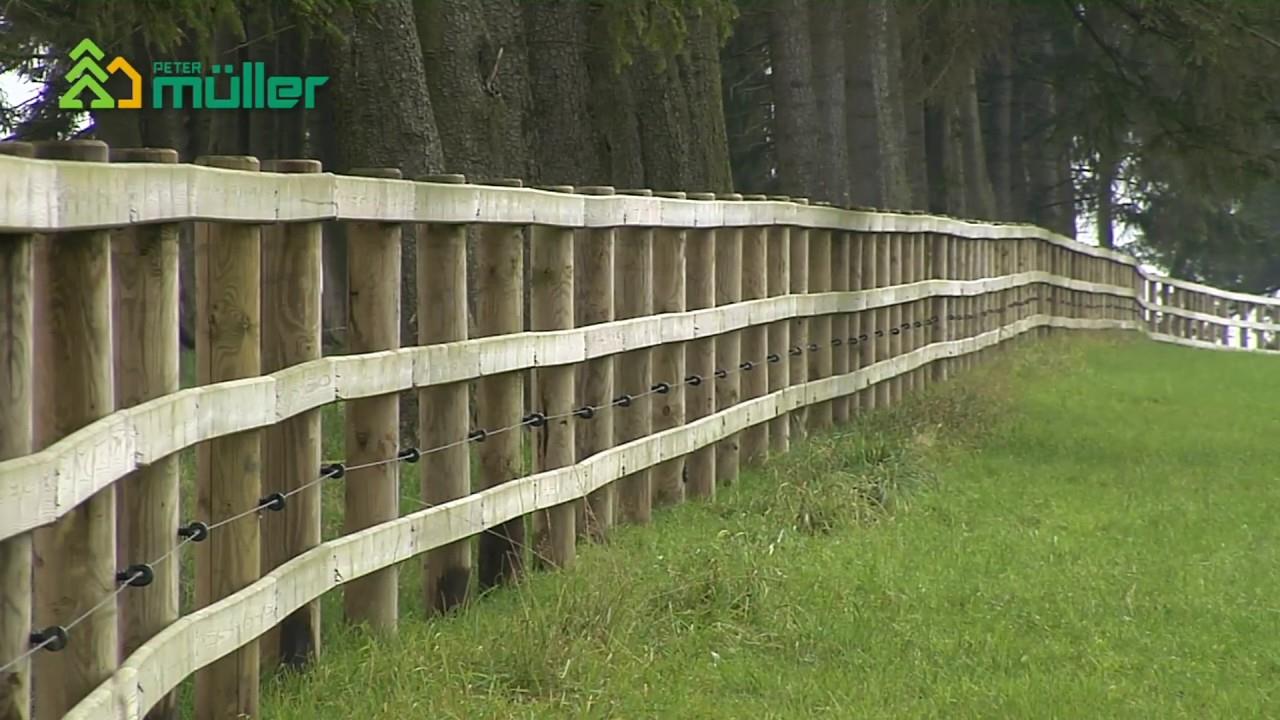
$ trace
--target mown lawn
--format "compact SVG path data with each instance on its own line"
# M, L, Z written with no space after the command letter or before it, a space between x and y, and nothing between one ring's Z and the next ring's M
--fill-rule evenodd
M816 439L722 491L714 504L691 504L659 513L651 527L619 530L608 547L584 548L573 572L536 576L519 588L495 593L453 618L430 621L418 611L417 572L406 571L402 603L408 614L394 640L342 629L335 598L327 598L324 656L308 674L285 676L264 689L264 716L273 720L362 718L607 717L757 718L846 717L1245 718L1280 714L1280 391L1280 358L1185 349L1142 341L1074 336L1009 352L987 369L890 413L873 414L835 435Z

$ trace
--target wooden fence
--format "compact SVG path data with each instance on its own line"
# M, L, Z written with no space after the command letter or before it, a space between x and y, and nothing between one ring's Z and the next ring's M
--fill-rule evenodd
M173 689L194 674L197 718L258 717L259 675L271 663L303 664L320 649L319 597L341 586L346 618L389 632L397 623L397 564L422 556L426 570L420 601L435 612L453 608L478 589L512 582L531 564L553 567L572 564L578 537L604 537L616 523L644 523L655 506L714 496L717 487L803 433L830 427L971 367L1005 344L1064 329L1126 329L1187 346L1277 351L1280 302L1145 274L1132 258L1023 225L979 223L932 215L852 211L791 198L465 183L458 175L409 182L389 168L332 176L313 162L212 156L184 166L167 150L117 150L85 142L0 145L0 623L0 718L126 718L176 716ZM321 231L324 222L346 223L350 322L345 355L320 357ZM178 283L180 224L195 223L198 387L179 390ZM417 246L417 346L399 348L401 235L410 226ZM344 536L321 543L320 485L345 483ZM345 402L345 458L321 458L320 408ZM398 393L417 392L421 415L417 446L398 445ZM195 516L182 514L178 452L196 447ZM193 563L197 611L179 615L179 569ZM420 490L399 481L402 472L418 474ZM423 509L400 515L405 495Z

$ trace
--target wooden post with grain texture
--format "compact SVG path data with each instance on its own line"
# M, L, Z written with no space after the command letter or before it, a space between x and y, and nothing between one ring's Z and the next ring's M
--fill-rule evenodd
M45 279L45 286L36 285L35 332L45 337L37 340L33 384L36 400L34 415L34 448L42 449L114 410L112 370L110 236L108 231L90 230L51 235L43 240L46 250L35 259L45 267L36 276ZM34 531L34 624L37 629L63 624L96 606L116 589L116 511L115 486L104 488L53 523ZM66 648L57 652L40 651L34 656L33 681L35 718L58 718L113 673L119 652L116 602L106 602L75 627ZM97 140L38 143L34 151L39 158L88 162L108 162L108 147Z
M742 331L742 341L740 366L742 370L740 392L742 401L764 396L768 391L768 330L766 325L754 324ZM758 300L767 297L767 226L744 227L742 253L742 301ZM769 450L769 426L767 422L760 422L745 429L742 434L741 453L742 463L757 464L764 460ZM744 195L744 200L758 202L767 200L766 195Z
M828 277L828 289L833 292L844 292L849 290L851 233L843 231L834 231L831 236L830 271ZM853 347L848 344L850 317L848 313L838 313L830 317L831 327L831 340L829 344L831 351L831 375L844 375L850 371L850 353ZM832 399L832 424L843 425L849 423L851 396L844 395Z
M418 344L427 345L468 339L467 225L457 224L431 224L420 227L417 240L416 267L418 330ZM470 421L468 383L464 381L419 389L419 432L423 449L443 448L420 460L420 493L424 503L431 507L468 495L471 491L470 446L456 442L468 434ZM445 613L463 604L468 598L473 568L472 539L466 538L429 551L425 556L423 591L427 610L431 613ZM424 177L427 182L458 184L466 182L463 175L449 174Z
M112 234L112 278L114 377L117 408L127 408L180 390L179 325L179 225L156 224L117 229ZM179 457L175 454L153 460L117 485L117 568L124 568L162 556L173 549L178 539L173 529L179 525ZM151 585L129 590L119 598L120 655L126 657L179 617L179 568L176 556L154 567ZM174 149L112 149L111 162L178 163L178 154ZM171 693L159 701L146 716L151 720L177 718L176 695Z
M200 385L258 376L261 372L261 225L199 222L195 234L197 297L197 381ZM236 433L200 444L197 449L197 516L212 525L254 508L262 500L260 431ZM206 540L196 544L196 607L204 607L248 586L258 578L261 564L259 519L252 514L213 529ZM195 673L195 712L198 720L216 720L259 715L259 648L256 639ZM197 164L233 170L259 171L258 159L247 156L206 156L197 159ZM280 522L274 516L264 522Z
M855 372L865 364L865 344L861 336L865 333L863 320L865 313L855 312L848 315L846 344L848 372ZM849 291L860 291L866 288L863 248L866 235L862 233L850 233L848 253L849 259L849 269L847 287ZM859 390L850 397L850 414L860 414L869 409L868 394L863 390Z
M382 462L368 467L346 470L343 478L336 480L344 486L343 533L348 534L398 518L400 502L400 463L383 461L396 456L400 449L400 398L395 394L354 399L346 403L344 425L344 458L348 468ZM346 226L347 274L347 351L352 354L394 350L400 347L402 225L398 223L352 222ZM364 624L376 632L394 632L398 622L399 569L393 566L355 580L343 586L344 617L352 624ZM401 179L401 172L394 168L362 168L350 170L349 175L387 179ZM419 328L429 321L420 313ZM444 312L439 307L432 307L432 314ZM460 427L455 439L466 431Z
M805 385L809 380L811 318L801 316L793 319L790 323L789 341L790 345L789 385ZM790 292L797 295L809 293L810 237L812 233L807 227L792 226L790 232ZM807 405L802 405L789 412L790 430L792 439L802 437L807 433L809 409ZM805 207L809 204L807 198L794 198L793 202Z
M614 285L616 318L620 320L644 317L653 313L653 262L652 255L653 229L640 227L621 227L615 248L616 258ZM650 386L652 381L652 348L641 348L621 353L615 357L616 394L619 399L629 395L630 401L616 405L611 412L616 416L614 442L618 445L649 435L652 425ZM645 467L618 480L617 520L638 524L650 522L652 506L652 471ZM645 189L620 191L628 196L651 197L652 191Z
M0 234L0 461L27 455L32 451L32 430L34 353L34 328L33 311L36 291L33 280L33 254L34 236L29 234ZM8 664L29 649L32 626L32 546L30 533L23 533L0 541L0 665ZM25 659L0 676L0 717L4 720L28 720L31 696L30 661ZM32 157L35 149L30 143L0 142L0 155Z
M263 228L261 241L262 343L262 372L269 373L321 357L321 291L322 285L321 222L271 224ZM285 508L263 520L261 552L263 575L321 542L321 488L316 481L321 465L321 416L318 407L283 420L262 432L262 495L285 494ZM297 669L313 661L320 649L320 603L314 600L293 612L259 640L262 670L270 670L278 663ZM267 160L262 170L275 173L320 173L321 162L307 159Z
M790 294L790 265L791 255L790 244L791 230L789 226L777 224L768 227L766 258L766 273L767 295L772 298ZM768 366L768 392L774 393L788 386L790 382L790 326L788 320L778 320L768 325L768 351L771 361ZM770 421L768 433L771 453L779 454L787 452L790 445L790 424L786 415L782 414ZM791 199L786 196L773 196L768 199L777 202L786 202Z
M875 332L872 340L875 346L875 354L878 361L883 361L891 358L891 336L890 329L893 319L890 307L882 307L873 311L875 318ZM892 285L890 270L892 247L889 233L881 230L875 237L876 249L875 254L877 287L882 288ZM876 407L887 408L891 406L891 378L879 382L874 386Z
M813 294L829 292L832 275L832 231L825 228L815 228L809 232L809 278L808 293ZM832 316L827 313L810 318L810 361L808 367L808 381L816 381L830 376L832 368ZM810 407L808 417L808 429L819 431L829 429L832 424L832 400L825 400ZM827 203L815 203L824 207Z
M725 227L716 233L715 282L716 306L731 305L741 301L743 232L741 227ZM717 412L738 404L740 398L741 374L738 370L741 359L742 330L736 330L719 335L716 340L716 376L714 380ZM728 485L736 482L739 477L741 432L730 435L717 443L715 464L717 485ZM716 199L722 201L741 201L744 196L734 193L716 194Z
M879 352L879 345L876 334L880 327L879 312L875 310L864 310L859 315L859 366L864 367L872 365L882 358ZM878 272L878 256L879 248L878 235L873 232L860 236L861 274L860 289L873 289L879 287L881 281ZM876 385L869 385L860 392L861 397L860 406L865 412L882 406L878 402Z
M716 337L698 328L699 338L688 343L686 362L687 382L685 392L685 409L687 421L691 421L714 414L716 410L716 380L714 376L716 359ZM699 310L716 306L716 274L715 266L718 229L690 229L686 236L686 304L688 310ZM686 496L690 498L714 498L716 489L715 446L708 446L695 451L686 458ZM687 193L688 200L714 201L714 193Z
M930 316L931 300L923 299L915 302L911 333L913 350L925 347L930 343L929 338L930 331L927 322ZM933 260L931 239L924 233L914 233L915 253L915 281L920 282L930 279ZM929 366L922 366L914 371L917 390L922 390L929 385L932 378Z
M677 228L655 229L652 248L653 264L653 314L684 312L686 304L686 230ZM656 387L667 387L666 391L652 395L652 429L654 433L682 426L685 420L686 343L670 343L653 349L653 382ZM685 457L678 457L656 466L651 470L654 507L680 503L684 497ZM682 192L663 192L657 196L684 200L686 194Z
M934 344L948 341L947 330L950 326L948 319L952 303L948 296L940 294L934 296L931 302L931 324L929 337ZM931 258L933 259L931 277L940 280L952 279L950 244L950 237L942 233L935 233L932 237L932 247ZM932 362L931 373L933 382L945 382L949 376L948 360L944 358Z
M614 254L617 232L614 226L579 230L575 237L575 324L580 327L613 321L615 316L614 291ZM613 447L614 415L609 407L614 398L614 358L606 356L589 360L580 366L577 377L578 403L585 416L576 419L575 438L577 461ZM604 540L613 524L617 490L615 483L609 483L590 493L581 507L578 522L579 531L598 541ZM577 189L580 194L592 196L614 195L614 188L607 186L592 186Z
M906 265L906 255L909 250L908 245L905 241L906 236L900 233L891 234L891 250L889 254L889 286L898 286L903 284ZM903 337L901 326L904 316L904 308L902 302L890 306L888 321L886 325L886 336L889 341L889 358L896 358L903 353ZM889 405L896 406L902 402L905 378L900 374L896 374L888 381L889 389Z
M574 231L570 228L535 225L530 228L531 287L530 292L530 329L535 331L572 329L574 322ZM535 371L535 409L547 418L541 428L533 427L534 449L534 471L539 472L571 465L575 463L574 420L569 414L574 409L575 393L574 365L538 367ZM533 550L535 563L544 568L563 568L573 565L576 551L576 502L567 502L535 513ZM572 194L573 186L554 186L547 190Z
M474 255L476 284L473 337L484 337L522 332L523 328L523 258L522 227L517 225L489 224L481 226ZM522 370L480 377L475 397L478 428L494 433L478 445L479 489L489 489L522 476L524 434L518 431L494 432L519 423L524 415L524 379ZM526 519L521 515L482 533L479 539L477 578L481 590L519 581L525 570ZM503 179L489 184L519 188L523 183L517 179Z

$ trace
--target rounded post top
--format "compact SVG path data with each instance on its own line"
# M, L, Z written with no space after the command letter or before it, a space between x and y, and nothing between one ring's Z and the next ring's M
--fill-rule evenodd
M653 190L645 188L641 188L639 189L625 189L617 191L619 194L636 196L647 197L653 196Z
M520 188L524 185L523 180L516 178L497 178L485 182L486 185L494 186Z
M111 148L109 153L110 161L114 163L143 163L176 164L179 160L178 150L167 148L161 148L139 147L140 148Z
M717 200L717 195L713 192L687 192L687 198L693 200L708 201Z
M431 174L424 177L423 181L432 183L449 184L465 184L467 181L465 175L453 173L440 173L436 174Z
M743 201L743 195L738 193L716 193L714 199L726 201Z
M385 179L402 179L403 175L400 169L388 167L362 167L360 168L354 168L348 171L348 175Z
M81 161L88 162L109 162L109 150L107 144L98 140L65 140L63 141L43 141L35 143L35 156L44 159Z
M260 163L257 157L241 155L209 155L196 157L195 164L215 168L235 170L256 171L260 170Z
M787 202L793 201L790 195L771 195L766 198L772 201Z
M577 193L587 195L600 196L611 195L615 194L615 188L612 186L603 185L599 186L586 186L577 188Z
M537 189L550 192L563 193L575 193L575 188L571 185L545 185L541 186L537 186Z
M319 160L311 159L273 159L262 162L262 170L267 172L280 173L322 173L322 164Z
M804 197L793 197L792 202L803 205L809 205L810 203L809 199Z
M35 149L33 143L18 141L5 141L0 143L0 155L4 155L28 158L34 157Z
M747 194L743 195L743 199L749 201L764 201L768 199L768 196L761 194Z
M683 191L660 191L655 193L655 196L664 198L681 199L686 199L687 193Z

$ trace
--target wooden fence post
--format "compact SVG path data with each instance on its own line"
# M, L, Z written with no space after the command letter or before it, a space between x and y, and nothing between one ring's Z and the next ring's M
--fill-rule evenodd
M72 630L66 648L58 652L41 651L34 656L34 717L57 719L110 675L118 663L117 603L108 599L116 589L116 495L114 485L100 491L52 524L34 531L34 621L37 629L65 624L82 612L94 611ZM45 249L34 262L43 262L44 287L36 285L35 332L44 336L36 347L34 390L36 394L34 446L41 449L114 410L112 372L110 236L108 231L91 230L57 234L44 239ZM108 162L108 147L97 140L38 143L35 150L39 158L88 162Z
M620 320L648 316L653 312L653 262L652 255L653 233L651 228L622 227L617 241L614 283L616 317ZM617 397L631 396L630 402L615 406L612 411L616 416L614 441L618 445L649 435L652 425L652 402L649 394L652 378L652 349L641 348L616 355L615 379ZM638 524L648 523L651 517L652 503L652 472L646 467L620 479L618 483L618 519ZM648 189L624 190L622 194L651 198L652 192Z
M844 231L834 231L831 236L831 261L828 287L831 292L846 292L849 288L851 234ZM839 313L830 316L831 328L831 375L843 375L848 373L850 368L850 353L853 348L848 344L850 321L849 313ZM843 425L849 423L851 396L843 395L832 399L832 424Z
M724 306L740 302L742 295L742 266L743 230L739 227L724 227L716 233L715 263L716 275L715 282L716 306ZM728 373L714 379L717 412L737 404L740 398L741 378L740 373L742 330L723 333L716 340L716 374ZM741 433L735 433L716 443L716 457L715 464L717 485L728 485L737 481L739 474ZM722 201L741 201L744 196L734 193L716 194L716 199Z
M117 229L112 234L112 264L114 380L117 408L127 408L180 390L179 324L179 225L159 224ZM180 522L179 473L178 454L156 459L117 485L117 568L125 568L135 563L148 562L171 551L178 540L174 530ZM177 555L154 567L151 585L130 590L120 597L120 654L124 658L179 617L179 564ZM178 154L174 149L112 149L111 162L178 163ZM176 696L172 693L161 699L147 716L151 720L177 718Z
M934 233L932 237L932 268L930 275L933 279L946 280L951 279L952 273L951 264L951 239L943 233ZM931 304L931 316L933 320L929 337L932 343L941 343L949 340L947 332L951 324L948 318L952 303L948 296L939 294L934 297ZM945 382L951 374L947 359L943 358L932 362L931 373L933 382Z
M864 310L859 315L859 366L864 367L872 365L881 359L876 332L880 329L879 312L875 310ZM878 274L878 235L873 231L860 236L861 280L859 289L865 290L877 288L882 283ZM876 385L869 385L859 392L861 397L860 406L865 411L869 411L881 406L878 402Z
M716 306L716 277L717 229L690 229L686 237L686 305L689 310L707 309ZM695 385L692 379L686 387L685 406L687 420L691 421L714 414L716 410L716 336L702 334L699 328L700 337L688 344L686 372L689 378L698 378ZM692 498L714 498L716 487L716 450L713 445L695 451L686 458L686 496ZM711 201L715 199L715 193L697 192L686 195L690 200Z
M32 451L34 336L33 310L36 290L33 280L33 254L34 236L29 234L0 234L0 461L23 456ZM32 626L32 545L30 532L0 541L0 665L9 663L29 649ZM0 718L7 720L27 720L30 716L30 661L24 659L6 673L0 673ZM0 154L31 158L35 151L30 143L0 142Z
M928 323L931 312L931 299L915 300L911 333L913 351L929 345L931 332ZM914 278L916 282L926 281L932 277L934 258L932 252L933 247L931 239L925 233L917 232L914 237L916 263ZM929 366L922 366L913 371L917 390L922 390L929 385L932 379L932 374Z
M768 228L766 256L766 275L767 295L772 298L790 294L790 227L776 223ZM790 382L790 326L788 320L779 320L769 324L767 331L768 353L773 361L768 364L768 392L773 393L788 386ZM768 433L771 453L779 454L787 452L790 445L790 425L786 415L780 415L770 421ZM770 200L777 202L787 202L791 199L786 196L770 196Z
M894 232L890 236L891 248L889 258L889 286L901 286L904 281L904 272L907 265L907 256L908 249L904 234ZM886 330L886 336L889 341L889 358L896 358L903 353L903 337L901 326L904 316L904 308L902 303L896 303L889 308L889 314ZM894 407L901 403L904 393L904 377L900 373L889 380L889 404Z
M262 343L262 373L273 372L321 357L321 222L272 224L263 228L261 241ZM290 417L265 430L262 437L262 494L281 493L286 496L285 507L262 524L261 570L264 574L321 543L321 487L315 483L321 465L321 416L318 408ZM313 601L293 612L259 640L262 669L269 670L278 663L297 668L313 661L320 648L320 602ZM320 173L321 162L304 158L265 161L262 170L274 173Z
M421 227L417 237L416 270L418 331L418 344L427 345L468 339L467 226L431 224ZM471 492L470 446L455 443L470 431L469 390L467 381L419 389L419 432L423 449L444 448L420 460L420 491L423 502L430 506L466 496ZM469 593L473 568L472 540L468 537L426 553L423 580L424 599L429 613L444 613L466 602ZM466 177L456 174L426 176L428 183L463 184Z
M534 331L563 330L574 326L574 231L570 228L536 225L530 228L531 289L530 294L530 329ZM569 414L574 409L575 393L574 365L538 367L535 371L535 409L547 418L541 428L534 428L534 470L538 472L571 465L575 463L574 420ZM571 567L576 554L575 502L567 502L534 514L534 561L543 568ZM573 186L556 186L544 189L564 193L573 193Z
M800 316L791 321L789 339L791 353L789 370L790 386L803 385L808 382L809 374L811 335L811 319L806 316ZM810 238L812 234L809 228L802 225L794 225L790 232L790 292L795 296L809 293ZM809 409L808 405L802 405L789 412L791 438L803 437L807 431ZM808 206L808 198L793 198L793 202L801 206ZM801 207L797 211L803 213L805 209Z
M766 325L755 324L742 331L740 366L742 370L740 390L741 400L747 400L764 396L768 391L768 330ZM757 225L743 229L742 262L742 301L758 300L767 297L767 226ZM746 428L742 434L741 453L742 462L756 465L765 459L769 448L769 423L761 422ZM758 202L767 200L766 195L744 195L744 200Z
M575 237L575 322L578 327L609 322L615 318L614 283L616 232L614 227L582 229ZM589 360L578 370L577 385L580 406L587 416L578 419L575 429L576 459L581 460L612 447L614 430L613 414L608 407L614 398L614 358L605 356ZM609 483L589 494L585 502L580 504L579 529L597 541L604 540L614 523L617 483ZM614 188L606 185L578 188L580 194L595 196L614 195Z
M832 273L831 261L832 255L832 231L825 228L815 228L809 232L809 278L808 293L813 294L825 293L830 291ZM824 314L813 317L810 321L810 344L811 354L808 370L808 381L814 381L830 377L832 368L832 315ZM810 430L821 431L831 428L833 404L831 400L825 400L810 407L808 415L808 426ZM815 203L821 207L827 203Z
M653 261L653 314L683 312L686 306L686 230L676 228L663 228L655 231L652 249ZM681 426L685 423L686 365L687 343L673 343L655 348L653 352L653 383L665 383L669 389L652 397L652 431L657 432ZM653 505L658 506L671 505L684 499L685 457L680 457L665 462L652 469ZM683 199L687 196L684 192L663 192L656 195L667 198Z
M873 311L875 318L875 333L872 339L875 346L875 355L878 362L891 358L891 336L890 329L893 323L891 308L882 307ZM875 250L877 287L882 288L893 284L890 268L892 249L889 233L882 230L875 236L876 252ZM876 407L887 408L891 406L891 380L882 380L874 386Z
M400 398L394 394L350 400L345 404L344 455L348 468L340 481L344 487L343 534L349 534L399 517L400 497L400 464L383 462L400 451ZM398 349L401 345L400 333L402 258L402 227L399 223L351 222L346 227L347 322L346 345L349 353L364 353ZM343 588L344 617L351 623L368 625L373 631L394 632L398 622L398 568L393 566L347 583ZM349 175L385 179L401 179L401 172L394 168L360 168L349 171ZM432 306L431 315L447 313L442 306ZM419 329L432 321L419 313ZM463 436L465 428L458 428L454 439ZM431 456L429 463L440 462L440 458Z
M523 247L521 226L492 224L481 227L474 255L476 284L473 337L486 337L523 331ZM477 382L476 413L479 428L495 434L478 444L481 489L487 489L520 477L523 473L523 433L515 430L496 432L520 422L524 415L524 371L515 371L481 377ZM508 521L481 534L478 544L478 583L482 590L517 581L523 575L525 566L526 521L523 516ZM488 184L509 187L522 187L519 179L502 179Z
M200 385L258 376L261 372L261 225L201 222L196 224L197 332L197 380ZM197 449L198 515L212 526L227 520L228 524L214 528L206 540L197 543L196 604L202 608L247 586L258 578L261 564L259 520L253 515L230 519L259 505L262 498L260 431L247 431L204 442ZM198 720L259 716L259 649L256 639L195 674L195 712ZM259 171L258 159L247 156L203 156L196 164L233 170Z
M866 346L861 337L866 331L863 311L848 314L846 343L848 372L854 372L862 368L866 363ZM849 268L847 288L851 291L860 291L866 288L866 273L864 259L866 233L849 233ZM863 390L859 390L850 398L850 412L860 414L870 410L867 393Z

